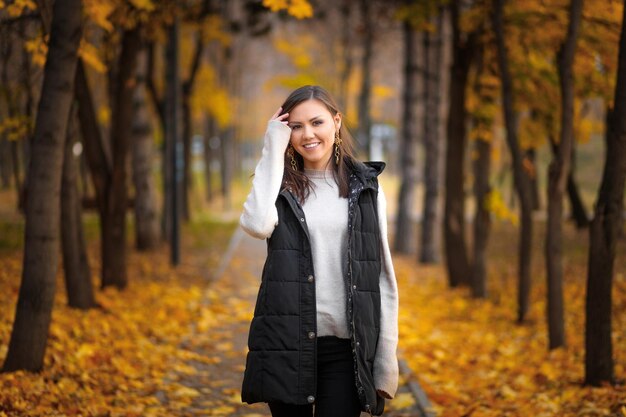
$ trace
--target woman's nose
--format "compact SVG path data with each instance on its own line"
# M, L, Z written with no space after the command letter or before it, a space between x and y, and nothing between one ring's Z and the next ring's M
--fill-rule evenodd
M307 125L303 126L303 136L305 139L314 137L314 135L313 130L311 126L310 126Z

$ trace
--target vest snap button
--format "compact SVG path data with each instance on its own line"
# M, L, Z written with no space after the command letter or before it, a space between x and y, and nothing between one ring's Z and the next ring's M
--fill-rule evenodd
M303 222L304 222L304 218L300 218L300 221Z
M307 280L309 281L307 282L312 282L314 281L314 277L313 275L309 275Z
M307 397L307 399L308 403L313 403L315 401L315 397L311 395Z
M315 338L315 332L309 332L308 334L308 338L311 339Z
M358 287L355 285L353 285L353 289L356 289Z

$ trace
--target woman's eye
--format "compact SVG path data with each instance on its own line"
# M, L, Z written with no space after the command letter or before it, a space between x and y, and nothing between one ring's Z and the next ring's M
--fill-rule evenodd
M295 125L290 128L293 130L295 130L299 128L300 126L299 125Z
M318 121L314 121L313 124L314 125L319 125L323 123L323 121L317 120Z

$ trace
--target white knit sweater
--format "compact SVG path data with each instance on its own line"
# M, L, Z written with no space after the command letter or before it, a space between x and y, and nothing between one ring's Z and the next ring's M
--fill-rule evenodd
M342 338L349 338L346 315L346 300L343 280L345 255L347 248L347 232L348 210L347 199L340 197L332 174L319 171L305 170L315 187L303 205L311 240L312 253L315 273L317 321L318 336L333 335ZM251 190L244 204L239 224L251 236L261 239L269 238L279 221L275 203L280 191L284 167L284 154L289 142L291 129L279 121L270 121L265 135L262 155L256 167ZM383 189L379 186L378 201L378 214L381 239L381 255L382 265L380 278L381 310L380 331L373 371L375 387L394 397L398 387L398 364L396 355L398 340L398 290L387 235L386 201Z

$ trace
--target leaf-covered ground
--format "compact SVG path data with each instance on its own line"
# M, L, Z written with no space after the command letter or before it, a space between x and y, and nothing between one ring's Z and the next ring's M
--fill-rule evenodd
M620 241L615 269L613 299L613 347L616 377L622 382L618 387L582 387L584 372L584 312L588 231L576 231L570 224L565 227L565 322L567 347L548 352L547 341L544 259L542 250L543 228L539 223L535 235L531 305L527 323L516 326L516 229L504 224L496 224L489 248L489 295L487 300L472 300L467 289L448 289L442 266L418 266L411 258L395 256L395 262L401 294L400 342L407 360L441 416L537 416L626 416L626 284L626 242Z
M176 269L169 267L169 252L165 246L153 253L129 252L129 270L130 284L126 290L107 289L96 293L96 300L102 307L85 312L67 308L61 272L57 280L57 293L43 371L37 374L21 372L0 374L0 416L162 416L183 415L179 413L198 393L180 384L178 375L193 372L187 362L210 363L219 359L203 356L184 346L184 339L196 324L209 330L214 323L211 318L214 306L201 305L203 293L237 223L220 223L206 220L196 222L185 229L183 263ZM5 360L20 282L22 253L14 247L21 237L4 238L0 253L0 343L0 359ZM98 282L98 245L93 238L89 248L94 284ZM3 224L2 228L16 233L24 229L15 216L11 224ZM96 228L87 220L88 236Z
M148 255L131 251L129 259L130 286L122 292L110 288L95 295L102 308L83 313L67 307L60 273L44 371L37 374L19 372L0 375L0 416L227 416L250 417L270 416L264 404L242 405L239 392L245 357L245 344L264 253L241 245L219 277L215 274L236 224L204 220L192 223L183 234L183 264L176 269L169 267L166 247ZM489 247L489 299L471 300L466 289L448 290L443 266L419 266L412 257L398 256L394 258L401 296L400 327L400 351L440 416L626 416L626 391L623 382L626 372L626 242L620 242L614 285L614 340L615 372L622 385L602 388L582 387L584 352L584 300L586 273L587 233L566 227L565 291L567 348L548 352L544 314L545 283L541 222L535 235L534 279L528 323L521 326L514 324L516 307L516 229L498 222ZM24 228L17 217L0 212L0 218L12 220L0 223L0 322L0 360L5 360L21 273L21 234ZM403 378L398 396L388 404L387 417L414 416L416 407ZM97 282L97 226L89 214L86 220L94 282Z

